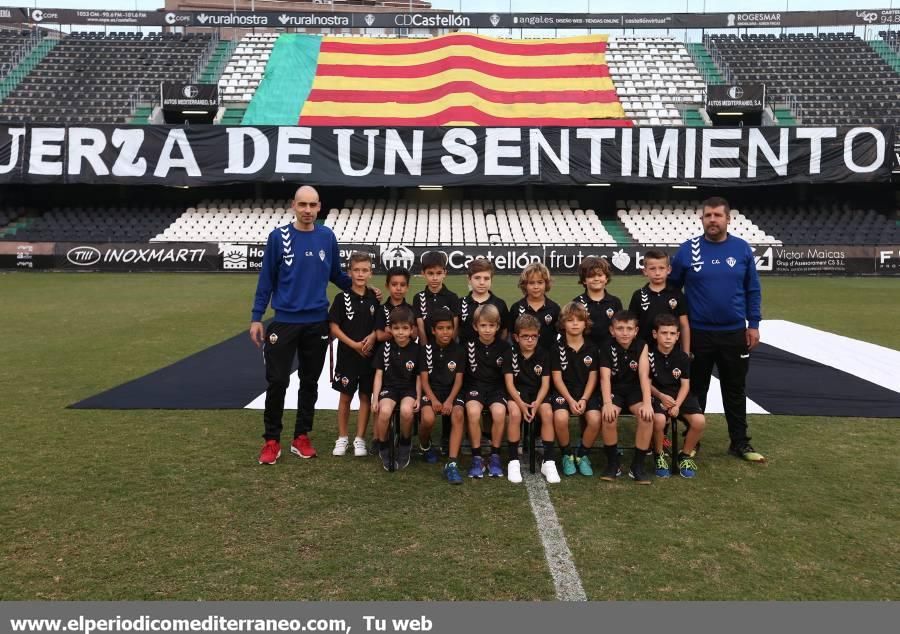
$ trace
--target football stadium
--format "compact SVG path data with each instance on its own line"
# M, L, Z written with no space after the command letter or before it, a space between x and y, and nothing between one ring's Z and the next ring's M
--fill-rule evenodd
M885 601L900 598L900 327L900 144L900 8L660 13L557 12L464 10L462 3L351 0L316 2L169 0L148 10L96 8L0 7L0 417L5 457L0 463L0 599L7 601ZM535 360L527 367L552 390L567 374L565 341L594 344L584 360L583 400L534 391L533 422L509 423L530 349L549 326L550 381ZM405 366L417 388L441 343L438 313L425 311L443 283L452 346L459 346L459 383L442 414L395 382ZM739 313L740 378L721 347L696 410L689 409L706 335L699 314L711 305ZM288 274L294 294L325 284L331 323L276 331L278 287ZM692 340L670 398L655 391L664 326ZM635 333L653 344L630 361L637 396L618 403L616 350L627 351ZM676 325L636 326L654 291L651 261L661 265L668 312ZM275 360L276 343L291 336L297 350L318 349L323 372L310 378L291 350ZM719 221L720 238L743 249L737 258L704 254ZM480 368L506 376L494 397L473 390ZM379 410L356 429L364 374ZM283 425L314 415L299 437L281 429L276 384L285 391ZM715 265L736 292L692 282ZM363 369L348 379L341 358L357 346ZM301 246L303 230L333 240L334 249ZM369 321L356 336L341 330L355 312ZM607 406L622 414L610 441ZM435 421L430 443L423 428L427 407ZM532 272L543 290L531 296Z

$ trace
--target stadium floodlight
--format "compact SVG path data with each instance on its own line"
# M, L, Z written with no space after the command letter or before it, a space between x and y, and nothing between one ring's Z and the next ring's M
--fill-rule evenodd
M596 183L587 183L587 185L585 186L592 187L611 187L611 183L598 183L594 182Z
M441 185L422 185L418 186L419 189L425 191L439 191L443 190L443 186Z
M672 185L672 189L689 190L696 190L698 186L686 184L674 184L676 185Z
M733 111L730 111L726 112L717 112L716 115L719 116L742 116L745 114L742 112Z

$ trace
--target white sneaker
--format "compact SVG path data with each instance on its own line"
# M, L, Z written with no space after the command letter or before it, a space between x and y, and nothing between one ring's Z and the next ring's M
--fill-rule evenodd
M355 457L364 457L368 455L366 443L364 439L359 437L356 437L353 442L354 454Z
M508 462L507 472L507 476L508 480L512 483L521 483L522 479L520 461L518 460L512 460Z
M335 446L333 450L332 455L337 456L345 456L349 445L349 441L348 437L340 437L335 441Z
M560 483L560 478L555 461L543 461L541 468L541 472L545 477L547 482L551 484L556 484Z

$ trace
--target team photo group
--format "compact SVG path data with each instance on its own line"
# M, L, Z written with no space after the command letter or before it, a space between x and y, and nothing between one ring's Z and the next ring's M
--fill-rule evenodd
M407 302L411 271L397 266L386 271L385 297L374 282L371 255L354 251L344 263L333 231L315 222L321 207L318 191L306 185L297 190L292 203L296 221L271 231L267 242L252 312L250 338L264 353L267 384L260 464L275 464L280 457L285 396L296 359L299 379L298 409L290 452L303 459L318 455L310 439L318 394L318 383L332 338L339 342L331 379L339 398L334 456L378 456L386 471L405 469L414 456L432 465L443 461L442 474L450 484L463 484L464 478L505 477L512 483L522 483L522 430L529 425L542 444L541 472L548 483L560 483L561 476L594 476L595 464L603 481L614 481L624 475L644 486L673 472L690 479L698 474L697 453L706 424L704 412L713 369L717 369L730 440L729 453L748 462L766 461L751 445L747 427L745 385L751 352L760 339L761 289L750 245L727 232L731 208L723 197L708 198L702 206L703 233L684 243L673 256L652 248L644 254L645 285L635 291L627 305L606 290L613 273L605 258L585 257L576 270L584 292L561 305L549 298L554 280L543 263L531 263L520 272L518 286L522 296L510 305L492 292L493 266L487 259L472 259L467 270L469 293L461 298L446 288L447 255L435 250L420 257L425 287ZM619 416L634 416L633 449L629 466L619 445ZM686 428L681 446L673 455L666 431L679 419ZM355 434L349 435L352 397L359 397ZM459 461L465 436L472 450L467 468ZM442 441L431 439L438 416L444 419ZM398 444L395 452L389 442L391 420L397 423ZM329 308L326 292L329 282L340 288ZM370 416L374 424L371 444L365 443ZM271 304L275 317L265 326L263 316ZM490 449L482 450L484 435L490 438ZM593 456L599 438L601 456Z

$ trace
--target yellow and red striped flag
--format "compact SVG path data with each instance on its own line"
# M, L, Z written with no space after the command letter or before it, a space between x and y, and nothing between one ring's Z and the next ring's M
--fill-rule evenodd
M596 35L561 39L517 41L500 40L463 32L426 40L402 41L365 38L323 38L311 91L301 111L299 124L313 126L522 126L630 126L610 78L605 56L608 36Z

